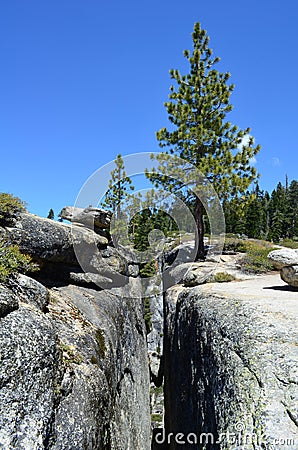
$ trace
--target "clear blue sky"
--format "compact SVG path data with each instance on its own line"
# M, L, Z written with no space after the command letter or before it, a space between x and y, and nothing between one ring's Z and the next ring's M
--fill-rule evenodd
M64 205L73 204L83 183L96 169L113 159L117 153L127 154L145 151L159 151L154 132L169 123L162 103L167 100L170 85L169 68L183 69L186 65L182 54L184 49L191 48L191 33L195 22L199 20L211 38L210 45L221 59L220 69L230 71L235 90L231 98L234 108L229 120L243 128L250 126L257 143L263 146L257 158L257 168L261 174L261 187L270 190L288 174L290 180L298 177L297 115L298 99L297 72L298 5L296 0L251 0L247 2L215 0L211 1L179 0L124 1L116 0L10 0L1 3L0 10L0 128L1 173L0 191L13 193L26 201L31 212L46 216L51 206L57 214Z

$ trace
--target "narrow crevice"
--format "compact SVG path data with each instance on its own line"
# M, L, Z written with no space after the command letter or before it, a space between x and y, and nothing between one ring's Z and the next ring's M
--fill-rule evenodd
M288 408L286 408L286 411L290 419L295 425L297 428L298 426L298 420Z

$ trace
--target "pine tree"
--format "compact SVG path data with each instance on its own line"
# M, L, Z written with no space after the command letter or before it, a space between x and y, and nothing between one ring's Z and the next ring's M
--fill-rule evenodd
M283 221L284 217L282 213L282 212L278 209L274 211L272 219L271 232L271 237L273 241L274 242L278 243L280 240L282 236L283 226Z
M53 220L55 216L53 209L51 208L49 211L47 218Z
M109 210L113 213L111 231L113 238L115 244L118 243L120 238L124 238L125 242L121 239L121 244L127 244L125 238L128 232L127 227L129 219L127 216L127 202L131 196L130 191L135 190L131 180L126 173L122 156L119 153L114 161L116 167L111 171L108 189L102 202L101 201L101 206Z
M182 76L178 70L171 70L170 75L177 85L170 87L169 101L165 103L169 119L172 125L170 129L163 128L157 132L157 139L161 148L166 149L157 158L161 166L167 163L168 154L176 155L194 165L212 184L220 198L224 199L245 192L253 180L257 178L256 170L250 163L261 147L254 145L254 139L250 135L250 128L242 130L226 120L226 115L233 109L229 99L234 88L234 84L227 84L231 74L218 72L214 67L219 61L219 57L212 58L212 51L209 47L209 38L205 30L201 29L200 24L196 23L192 34L193 51L185 50L184 55L189 64L189 73ZM194 208L194 216L198 230L199 240L197 259L202 258L204 254L204 246L203 242L204 228L203 222L204 208L200 199L195 195ZM175 192L179 186L179 182L175 183L165 177L152 175L148 177L158 185L164 185ZM249 138L245 144L244 137Z
M246 218L245 223L246 223L245 230L245 234L249 237L260 239L264 239L266 235L267 231L267 216L265 196L263 191L261 191L257 183L255 187L250 195L250 200L246 209L245 214Z
M151 231L156 230L160 230L165 237L169 236L173 232L178 232L178 227L171 215L167 213L169 206L163 195L159 196L159 193L153 190L148 190L145 195L139 206L139 212L131 217L129 230L134 243L134 247L138 250L143 252L148 250L150 245L149 244L148 236ZM153 258L156 248L152 248L151 253Z
M246 215L248 207L250 197L250 193L247 192L245 195L228 199L224 199L223 204L223 208L225 217L226 227L226 232L236 234L242 235L246 234L246 219L247 215Z
M132 184L132 180L128 177L126 173L122 156L119 153L114 161L116 167L112 170L110 174L110 178L108 186L108 190L105 195L102 205L105 208L109 209L116 217L116 219L119 219L121 214L121 202L126 199L129 195L129 191L135 190Z
M294 180L290 183L290 185L288 191L288 201L286 215L287 215L289 227L288 231L288 235L292 240L294 237L298 237L298 181Z
M280 239L286 237L288 230L288 219L286 213L287 203L287 196L285 188L280 181L272 192L269 204L269 216L270 218L269 223L270 227L269 238L275 242L279 242Z

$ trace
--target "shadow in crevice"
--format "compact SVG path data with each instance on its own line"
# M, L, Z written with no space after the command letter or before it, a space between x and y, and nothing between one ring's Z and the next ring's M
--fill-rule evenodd
M263 289L270 290L285 291L294 292L298 292L298 288L293 287L288 285L284 285L282 286L271 286L263 287Z
M202 436L213 435L214 442L199 443L199 439L196 443L183 443L183 449L212 450L219 450L217 424L217 415L215 401L218 395L218 379L219 367L213 353L212 342L213 344L211 328L207 330L198 310L190 308L184 308L183 304L178 302L171 324L165 320L164 346L165 418L165 427L164 431L166 444L161 447L156 445L155 437L153 434L152 449L159 448L169 450L179 448L175 442L175 436ZM165 317L169 315L165 306ZM155 433L161 432L159 428Z

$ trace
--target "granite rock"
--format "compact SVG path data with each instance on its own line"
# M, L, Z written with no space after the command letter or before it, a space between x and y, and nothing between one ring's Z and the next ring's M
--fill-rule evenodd
M293 265L294 264L298 264L298 251L293 249L287 248L281 248L283 249L274 250L269 253L267 257L272 263L276 269L280 269L285 266Z
M298 264L294 264L296 265L289 266L285 266L280 269L280 271L281 279L291 286L297 288L298 288Z

